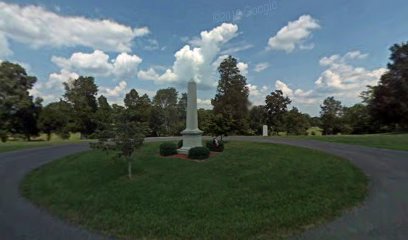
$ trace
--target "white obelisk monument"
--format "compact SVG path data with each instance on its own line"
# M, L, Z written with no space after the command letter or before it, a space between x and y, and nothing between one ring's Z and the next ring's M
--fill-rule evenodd
M186 129L181 132L183 139L183 146L177 152L184 154L188 154L189 149L193 147L202 146L202 131L198 127L197 104L197 88L196 83L193 78L188 82L187 103L186 125Z

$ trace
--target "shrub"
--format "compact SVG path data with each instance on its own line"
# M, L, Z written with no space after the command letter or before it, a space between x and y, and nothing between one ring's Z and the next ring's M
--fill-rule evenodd
M206 142L206 145L209 150L215 152L223 152L224 150L224 143L223 141L219 141L218 146L215 145L213 141L214 140L210 140Z
M188 154L188 158L192 159L196 159L201 160L205 159L209 157L210 151L205 147L194 147L190 149Z
M162 143L160 146L160 155L164 156L168 156L172 155L177 154L177 147L176 143L166 142L167 143Z
M5 143L6 141L7 143L8 137L8 136L6 132L4 130L4 132L0 130L0 136L1 142Z
M183 140L179 140L177 144L177 148L179 149L182 148L183 144Z

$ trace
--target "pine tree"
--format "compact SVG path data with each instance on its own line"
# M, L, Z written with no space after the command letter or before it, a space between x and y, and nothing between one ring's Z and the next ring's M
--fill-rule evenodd
M248 102L249 89L247 88L246 77L242 76L237 66L237 60L231 56L229 57L223 60L218 68L220 76L218 83L217 92L214 99L211 102L214 108L213 107L214 115L221 114L225 121L232 121L228 124L232 127L228 130L234 134L247 134L249 129L248 113L249 101Z

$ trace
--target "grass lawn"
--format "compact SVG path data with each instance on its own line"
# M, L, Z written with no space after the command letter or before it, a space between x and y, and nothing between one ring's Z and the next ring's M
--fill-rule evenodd
M28 148L41 147L51 145L52 143L44 141L29 141L31 142L23 141L9 141L5 143L0 142L0 153L3 152L13 151Z
M408 134L368 134L366 135L344 135L322 136L297 136L292 138L298 138L316 140L322 141L335 142L349 144L361 145L365 146L398 150L408 150Z
M281 239L338 215L345 209L360 203L367 194L367 180L364 174L347 161L321 152L288 146L260 143L238 142L228 142L225 151L203 162L196 162L174 158L163 158L158 155L159 143L148 143L135 155L134 164L135 176L131 181L126 177L127 171L126 163L116 158L114 153L109 154L99 151L92 151L74 155L52 162L30 173L24 180L21 186L21 190L24 196L58 216L91 229L125 239Z
M17 140L7 141L6 143L0 142L0 153L3 152L13 151L18 150L29 148L40 147L48 146L58 144L69 143L78 142L80 141L79 136L79 134L75 133L76 134L71 134L70 138L67 140L63 140L59 137L56 135L52 134L50 141L46 141L46 135L44 134L41 135L37 138L33 138L33 141L29 141Z

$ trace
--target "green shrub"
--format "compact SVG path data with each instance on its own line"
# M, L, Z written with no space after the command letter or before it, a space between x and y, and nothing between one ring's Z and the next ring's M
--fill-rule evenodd
M178 148L182 148L183 144L183 140L179 140L177 144L177 148L180 149Z
M210 151L205 147L194 147L190 149L188 154L188 158L193 159L197 159L201 160L205 159L209 157Z
M5 131L1 131L0 129L0 136L1 142L5 143L6 141L7 143L8 137L8 136L6 132Z
M224 150L224 143L223 141L219 141L219 142L218 146L215 145L213 141L214 140L210 140L206 142L206 145L209 150L215 152L223 152Z
M164 143L163 142L160 146L160 155L164 156L168 156L172 155L177 154L177 147L176 143L168 142Z

